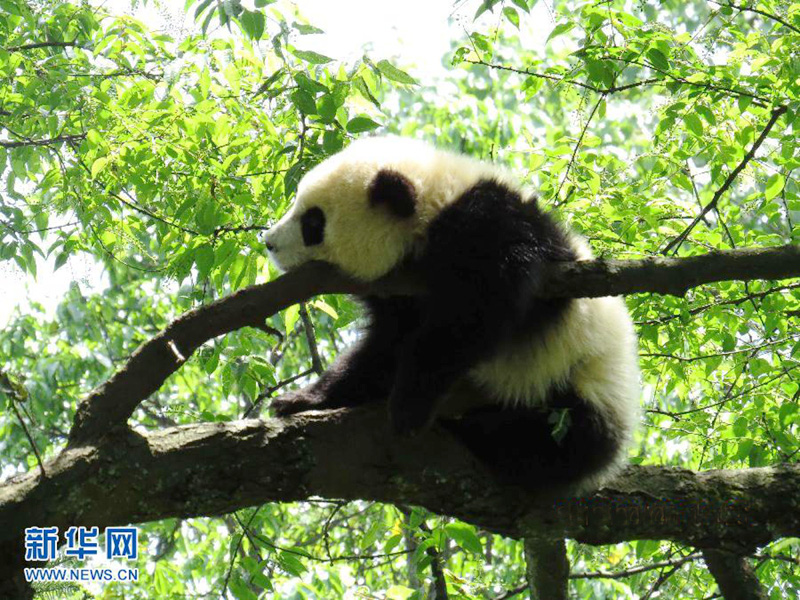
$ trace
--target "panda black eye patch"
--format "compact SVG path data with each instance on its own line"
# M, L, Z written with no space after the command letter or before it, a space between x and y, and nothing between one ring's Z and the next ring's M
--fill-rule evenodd
M301 229L303 241L306 246L311 246L320 244L324 241L325 216L324 212L318 207L312 207L305 211L301 217Z

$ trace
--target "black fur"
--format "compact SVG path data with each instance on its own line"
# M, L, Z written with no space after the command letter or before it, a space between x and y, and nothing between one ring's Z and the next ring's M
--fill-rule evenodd
M394 383L400 344L404 336L418 327L421 319L421 301L413 297L394 297L384 298L369 296L361 299L368 315L368 325L363 335L353 348L338 358L315 383L308 387L285 395L273 400L271 407L277 415L293 414L304 410L355 406L365 403L386 400Z
M416 194L413 184L403 175L395 171L383 169L375 177L368 188L368 198L371 206L386 206L392 214L400 218L407 218L415 214Z
M302 237L305 245L310 246L321 244L324 239L325 224L326 220L324 212L318 207L311 207L303 213L300 220Z
M441 424L459 439L478 458L491 467L494 474L503 482L527 487L538 486L545 482L552 484L568 484L579 480L610 465L619 450L621 441L599 412L571 390L554 391L543 408L488 406L473 410L456 419L441 419Z
M543 264L553 261L570 261L576 258L563 230L532 200L524 203L518 193L493 180L481 181L446 208L430 224L425 250L411 265L421 273L430 293L423 299L394 297L386 299L364 298L371 319L366 335L353 350L341 358L312 386L272 403L278 415L291 414L311 407L326 408L350 406L388 399L391 421L395 431L408 436L431 425L449 389L477 364L493 355L503 345L520 338L540 335L563 315L571 300L537 298ZM453 419L442 420L443 424L504 479L529 486L539 486L547 482L574 480L606 463L616 452L619 443L598 414L572 391L554 392L547 409L505 408L496 403ZM560 432L551 416L554 409L562 418Z

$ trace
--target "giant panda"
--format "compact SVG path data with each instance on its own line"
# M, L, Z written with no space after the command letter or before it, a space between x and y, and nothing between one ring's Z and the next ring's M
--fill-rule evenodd
M638 419L639 393L636 337L624 302L619 298L543 299L537 294L542 288L542 269L550 262L592 259L588 246L522 191L508 172L498 166L398 136L359 139L311 169L300 181L292 207L263 237L274 265L287 271L311 260L327 261L358 280L375 281L397 267L415 270L427 288L426 296L362 297L369 319L363 337L312 385L273 400L271 407L275 415L284 416L312 409L341 408L388 401L389 423L398 435L412 436L434 424L452 433L502 481L532 489L596 484L621 461Z

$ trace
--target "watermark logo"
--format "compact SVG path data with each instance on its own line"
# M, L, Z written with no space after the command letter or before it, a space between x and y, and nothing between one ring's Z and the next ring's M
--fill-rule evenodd
M58 527L30 527L25 529L25 560L30 561L48 561L57 559Z
M86 556L93 556L97 554L99 545L98 542L99 533L97 527L88 528L72 526L66 531L65 535L67 543L63 554L68 557L74 557L81 561L85 560Z
M138 537L139 531L137 527L105 527L105 541L104 554L100 542L99 527L70 526L64 533L62 551L62 556L82 562L91 557L105 557L108 561L117 559L136 560L138 556ZM80 567L76 568L58 567L46 568L32 567L24 569L27 581L103 582L118 581L138 581L138 568L125 568L104 566L99 568L91 567ZM58 526L50 527L30 527L25 529L25 559L32 562L57 560L59 556L58 547L60 539Z
M134 527L109 527L105 529L106 535L106 555L108 559L123 558L133 560L137 559L138 555L138 529Z

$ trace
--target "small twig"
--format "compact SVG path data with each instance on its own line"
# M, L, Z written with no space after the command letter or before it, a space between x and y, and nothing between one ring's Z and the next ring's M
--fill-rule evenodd
M53 145L61 143L71 143L77 141L81 141L87 136L84 134L75 134L73 135L66 135L36 140L30 139L25 139L17 141L0 141L0 147L9 148L14 148L36 146L44 146Z
M307 369L274 385L263 392L258 396L251 406L247 408L243 414L242 418L247 418L252 412L258 408L263 401L271 396L276 391L312 373L314 369Z
M329 539L331 523L336 514L346 505L346 502L338 502L327 518L324 526L322 535L327 556L330 561L332 558L330 547L330 537Z
M743 365L734 379L728 387L717 407L708 429L709 432L713 432L717 421L722 411L722 408L727 401L731 399L734 389L740 380L750 368L750 359L757 353L757 349L747 357L742 363ZM712 436L708 434L704 441L699 461L701 467L704 463L706 454L709 450L712 440ZM727 371L725 375L727 376Z
M528 590L529 588L528 584L524 584L508 590L496 597L492 600L507 600L524 592Z
M177 359L180 364L186 361L186 359L180 351L174 341L175 340L168 340L167 345L170 350Z
M8 400L13 410L24 433L30 444L36 458L39 469L43 478L47 477L42 458L40 454L37 446L16 404L18 400L12 393L10 390L4 390L8 396ZM4 379L6 378L4 374L0 373Z
M265 323L261 323L253 326L267 334L278 338L278 343L281 343L284 339L284 334L277 329L270 326Z
M739 5L731 3L723 3L716 0L707 0L721 7L726 7L738 10L740 12L749 12L761 15L782 25L792 30L797 33L800 33L800 29L794 26L784 19L780 17L757 8Z
M237 542L235 549L232 554L231 560L229 564L223 586L221 597L224 598L227 596L227 590L233 567L236 561L236 555L238 554L243 538L249 528L249 526L255 518L262 507L258 507L251 515L246 525L242 522L236 513L233 513L234 517L242 528L244 532Z
M755 554L754 558L761 561L772 560L787 562L797 565L800 565L800 558L789 556L784 555L766 554Z
M703 219L707 213L716 208L719 200L722 196L731 186L733 182L739 174L753 158L757 150L762 144L777 121L787 110L787 106L783 105L773 110L769 121L742 160L731 172L720 187L716 191L711 201L706 205L685 230L670 242L660 253L665 255L674 249L673 254L676 254L681 245L687 238L696 225Z
M79 156L76 162L90 175L90 179L93 181L100 191L105 193L137 212L141 213L178 230L197 236L201 235L198 231L184 227L182 225L160 216L153 212L141 206L132 200L128 200L116 192L109 190L93 177L91 175L91 170ZM122 192L127 195L127 192L123 187Z
M660 358L665 358L686 363L696 362L696 361L722 357L740 354L748 352L754 352L790 341L794 341L799 334L795 334L776 340L771 340L757 346L751 346L730 351L686 357L668 353L640 353L639 357Z
M271 228L267 226L250 225L252 226L243 226L227 227L229 226L219 227L215 228L212 233L212 238L215 238L224 233L238 233L254 231L265 231Z
M563 187L569 176L570 171L575 162L576 156L581 146L586 133L591 122L599 107L605 100L607 92L603 92L595 104L590 113L575 145L569 162L565 169L563 177L555 194L556 200L560 194Z
M572 579L593 579L597 578L608 579L620 579L636 575L645 572L666 567L680 566L687 562L693 561L701 558L702 554L698 552L676 559L663 561L646 565L639 565L625 570L613 572L606 572L602 571L587 573L573 573L568 576Z
M761 299L771 294L800 288L800 282L792 284L774 287L764 291L750 294L737 298L716 302L708 303L691 309L686 313L693 316L711 308L730 305L738 305L754 299ZM656 325L663 324L681 317L682 315L678 313L654 319L634 322L637 326L648 325Z
M312 369L317 375L321 375L324 371L324 367L319 352L314 329L313 323L307 310L306 303L300 303L300 308L299 312L302 320L311 358L312 362Z
M0 221L0 225L7 228L10 231L17 235L27 235L35 233L40 233L55 230L59 230L80 224L80 221L74 221L60 225L58 225L40 228L19 230L15 228L7 222L3 221Z
M299 551L294 549L281 546L262 536L249 528L249 524L252 520L252 517L247 525L243 524L238 514L232 513L244 530L249 532L256 540L263 544L281 552L291 554L317 562L322 563L332 563L344 561L367 560L392 557L407 554L408 550L395 551L386 553L367 555L343 555L330 558L319 557L304 551Z
M749 394L758 389L766 386L781 378L786 376L785 372L780 373L759 383L744 389L731 396L726 396L721 400L699 407L674 412L657 409L647 409L646 412L649 413L660 414L678 420L685 415L703 411L720 406L728 402L736 399L746 394ZM788 369L789 371L800 368L800 363Z
M75 41L69 42L47 41L49 42L40 42L9 47L5 49L8 52L16 52L49 47L56 48L66 48L71 47L84 48Z
M603 571L584 573L572 573L568 575L569 579L621 579L643 573L652 570L673 566L680 566L688 562L696 560L702 556L699 552L676 559L658 562L646 565L639 565L625 570L613 572L607 572ZM529 589L527 583L511 589L496 597L492 600L506 600L524 592Z

